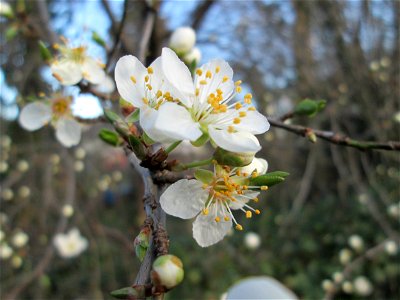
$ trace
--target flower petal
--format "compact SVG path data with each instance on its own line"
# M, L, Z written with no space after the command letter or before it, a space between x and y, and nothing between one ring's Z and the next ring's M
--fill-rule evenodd
M211 214L206 215L200 213L193 224L193 237L201 247L207 247L216 243L223 239L232 227L232 222L230 218L229 221L226 221L222 218L220 222L215 222L215 215Z
M54 77L63 85L72 85L76 84L82 80L82 71L81 66L73 61L67 59L63 59L61 60L55 61L51 66L51 70Z
M106 77L105 71L104 70L97 61L92 58L88 57L86 57L83 63L82 68L82 73L83 77L91 83L94 84L100 84Z
M164 74L166 78L169 82L176 90L180 92L180 95L177 95L181 103L188 107L191 107L195 91L191 74L189 70L185 64L179 59L175 52L168 48L163 48L162 53L162 69Z
M81 137L81 127L79 123L74 120L65 119L61 119L57 122L56 127L56 137L60 143L64 145L65 147L69 147L77 145L80 141Z
M209 134L212 140L220 147L228 151L240 153L245 152L255 152L260 151L261 147L258 140L253 134L243 131L235 132L231 133L226 130L222 130L216 129L209 125Z
M131 55L127 55L119 59L116 65L115 72L115 79L118 91L123 99L128 101L137 107L141 107L143 104L142 98L144 97L144 78L146 74L146 69L140 61L135 57Z
M114 81L111 77L107 76L106 76L102 82L94 86L93 85L94 90L100 93L104 93L107 94L112 93L115 89L115 85Z
M264 133L269 130L270 126L270 125L266 117L257 111L246 111L246 116L240 119L241 122L238 125L234 124L234 128L239 131L243 130L253 134L260 134Z
M209 62L205 64L200 67L201 71L201 76L196 75L195 80L195 85L200 91L199 98L199 102L203 103L207 101L207 97L212 93L216 94L216 90L219 89L222 91L222 95L223 99L227 99L233 93L234 89L234 83L232 79L233 75L233 71L227 62L221 59L214 59ZM211 78L207 78L207 73L211 74ZM204 81L207 83L200 85L200 81Z
M185 219L189 219L195 217L202 209L208 197L208 193L202 187L202 183L196 180L192 180L182 179L173 184L167 188L165 192L161 195L160 199L160 203L162 208L167 214Z
M23 108L20 114L19 118L19 122L22 127L27 130L32 131L36 130L42 127L51 120L52 116L52 112L51 108L47 105L43 103L39 102L35 102L27 105Z
M243 195L235 195L234 198L238 201L234 201L230 202L229 206L231 209L236 210L241 208L248 202L252 199L256 198L256 197L261 193L252 191L248 191Z
M202 134L199 123L195 122L192 118L189 112L183 107L175 103L168 102L160 106L158 118L155 123L155 128L163 132L167 135L178 140L187 140L194 141L198 139Z
M245 173L250 174L255 170L257 170L258 174L261 175L265 174L268 168L268 163L265 159L257 158L253 158L253 159L252 163L247 166L240 168L240 171Z
M140 124L143 129L149 137L153 140L157 142L165 143L172 142L176 141L176 139L172 138L164 133L164 131L156 128L155 125L159 115L159 111L156 110L146 105L144 105L144 106L140 108Z

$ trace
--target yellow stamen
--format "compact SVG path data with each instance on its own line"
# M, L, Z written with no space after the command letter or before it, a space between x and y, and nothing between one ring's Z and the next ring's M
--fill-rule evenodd
M256 209L255 212L258 216L261 212L260 210Z
M215 73L219 73L220 69L220 67L218 65L215 70Z
M135 85L136 83L137 82L135 77L134 76L130 76L130 79Z
M239 113L239 117L245 117L247 115L245 111L240 111Z
M233 133L234 131L234 127L230 125L229 127L228 125L228 131L229 133Z
M151 91L152 90L152 86L150 84L146 84L146 87L149 88L147 89Z
M197 75L200 76L202 75L202 70L201 69L197 69L196 72Z
M154 72L152 67L148 67L147 70L147 71L149 74L153 74L153 72Z
M207 83L207 81L205 80L201 80L200 83L202 85L206 85Z
M206 78L210 78L211 80L212 75L211 71L208 70L206 73Z
M243 227L239 224L237 224L235 228L240 231L244 230L243 229Z
M202 211L202 212L204 215L208 215L209 214L209 210L206 208L205 207Z
M234 118L233 122L234 124L238 124L242 121L238 118Z
M225 221L229 221L231 219L227 216L225 216L224 219Z
M207 184L203 184L202 187L204 189L205 189L209 186Z
M220 217L217 216L215 219L215 220L217 223L220 222Z
M248 111L256 111L256 108L254 107L250 107L249 106Z
M245 98L244 101L246 104L251 104L251 102L252 102L250 98Z
M259 188L263 191L264 191L268 190L268 186L262 186Z
M224 83L228 81L229 77L228 76L224 76L222 80L222 83Z
M146 84L149 80L150 79L148 75L147 76L146 74L145 79Z
M148 104L149 102L150 101L146 98L142 98L142 102L143 100L144 104Z
M161 90L158 90L156 94L157 99L158 98L162 97L163 94Z
M236 88L236 92L239 93L241 93L242 89L240 86L237 86Z
M235 82L235 85L238 86L243 83L241 82L243 81L239 80Z
M252 178L254 178L258 176L258 172L257 171L253 171L251 175Z
M197 97L198 95L199 97L199 90L200 89L196 88L196 93L195 91Z
M246 211L246 218L251 218L252 216L252 212L250 211Z
M247 99L252 99L252 94L250 93L246 94L244 97L245 99L249 98Z
M235 109L238 110L242 107L242 104L238 102L238 103L235 104Z
M259 198L256 197L252 200L257 203L258 201L259 203Z

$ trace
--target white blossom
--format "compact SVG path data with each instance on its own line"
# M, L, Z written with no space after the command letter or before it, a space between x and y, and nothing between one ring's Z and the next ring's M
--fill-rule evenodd
M104 64L94 59L87 54L87 49L85 46L73 47L66 45L55 44L55 48L59 50L60 54L51 64L51 70L54 77L63 85L73 85L79 83L83 78L93 84L101 84L106 76L104 69Z
M329 292L333 290L334 289L334 285L332 281L328 279L324 279L326 280L323 280L322 284L321 284L324 291Z
M244 243L247 248L251 250L258 249L261 243L261 239L259 235L257 233L251 232L247 232L244 238Z
M193 63L194 61L197 65L201 60L202 54L199 48L195 47L189 51L185 56L184 54L183 60L189 65Z
M385 251L390 255L396 255L398 251L398 243L394 242L396 241L390 240L385 243Z
M74 214L74 210L72 206L68 204L67 204L62 207L62 213L64 216L69 218L70 217Z
M14 14L12 8L10 4L2 0L0 3L0 16L4 16L8 18L10 18L14 16Z
M75 158L78 159L84 159L86 155L86 153L85 149L84 149L80 147L76 149L74 155L75 153Z
M21 172L26 172L29 168L29 163L25 160L20 160L19 162L18 160L17 166L17 170Z
M255 107L251 106L252 95L248 93L244 96L243 100L238 102L234 100L235 96L241 92L241 81L232 82L233 72L228 63L220 59L215 59L197 69L194 81L188 68L171 49L164 48L162 52L162 70L170 85L178 91L176 95L177 101L167 103L160 107L158 118L154 124L155 128L176 139L187 139L193 141L199 138L203 134L207 134L216 145L226 150L234 152L256 152L262 148L254 135L265 133L270 126L265 116L256 111Z
M27 186L21 186L18 190L18 195L22 198L26 198L30 196L31 192L30 188Z
M351 235L348 240L350 247L359 252L359 251L363 250L364 246L364 243L362 238L358 235Z
M6 201L11 201L14 196L14 191L9 188L5 188L1 193L1 197Z
M0 259L6 260L11 257L12 253L13 255L13 250L7 243L3 243L1 244L0 245Z
M179 53L187 53L194 47L196 40L196 34L194 30L192 28L188 27L179 27L172 33L169 44L170 48L174 50Z
M353 284L349 281L344 281L342 285L342 289L345 293L350 294L353 292Z
M351 261L352 255L352 251L346 248L341 250L340 250L339 254L339 258L340 262L344 265Z
M20 248L24 247L27 243L29 239L29 237L25 232L21 231L18 231L12 238L12 243L16 248Z
M64 258L70 258L75 257L81 254L88 247L88 243L87 239L82 236L77 228L73 228L69 232L65 234L59 233L54 238L54 245L57 250L59 255Z
M363 296L367 296L371 294L373 290L373 287L371 283L367 278L363 276L360 276L356 278L353 283L355 292L359 295Z
M36 131L50 122L55 129L57 140L66 147L76 146L80 142L81 136L81 125L72 117L71 106L72 99L55 93L52 98L34 102L27 105L23 108L19 117L19 124L25 129L29 131Z
M339 283L343 281L344 279L343 273L339 272L335 272L332 277L335 283Z
M185 219L196 218L193 224L193 237L201 247L207 247L220 241L226 236L234 223L237 230L243 230L243 227L236 220L232 210L240 210L245 213L246 218L251 218L253 214L260 214L260 210L252 208L248 203L251 200L258 203L259 190L266 190L267 187L261 186L247 186L248 178L257 174L256 170L252 175L242 173L239 168L232 168L215 165L212 181L204 183L199 180L180 180L173 184L161 195L160 202L162 208L168 214Z

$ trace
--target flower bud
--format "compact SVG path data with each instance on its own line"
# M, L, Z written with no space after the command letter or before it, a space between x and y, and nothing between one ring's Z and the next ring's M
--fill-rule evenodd
M249 165L252 161L254 157L255 153L251 152L245 153L238 153L230 152L221 148L218 147L214 153L214 158L220 165L224 165L236 167L243 167Z
M364 243L362 239L359 235L353 235L349 237L348 242L350 246L350 247L359 252L363 250L364 246Z
M62 207L62 212L63 216L67 217L67 218L71 217L74 213L74 209L71 205L67 204Z
M188 27L181 27L177 29L176 29L171 36L169 46L175 51L179 54L184 54L188 52L192 49L195 44L196 38L196 34L194 30L192 28Z
M391 240L390 240L385 243L385 250L389 255L393 255L397 254L398 250L398 245L395 241Z
M21 160L17 163L17 167L18 171L22 173L27 171L29 168L29 163L25 160Z
M334 285L332 281L328 279L324 279L326 280L323 280L322 285L323 290L327 292L330 292L334 290Z
M200 63L202 55L200 49L196 47L195 47L183 57L184 62L189 65L190 65L193 63L196 65Z
M11 257L11 256L13 253L13 249L6 243L2 243L0 246L0 259L6 260Z
M153 266L152 277L152 281L155 286L161 286L167 288L168 290L173 288L179 284L183 280L184 274L183 265L180 259L173 255L161 255L154 261Z
M149 227L144 227L135 239L134 242L135 253L139 260L142 262L146 254L149 244L151 232Z
M343 281L344 279L344 277L342 273L340 272L335 272L332 277L333 277L333 279L335 283L339 283Z
M9 188L7 188L2 191L1 196L5 201L11 201L14 196L14 192Z
M248 249L253 250L258 249L261 243L261 241L260 237L257 233L249 232L245 235L244 239L245 245Z
M18 190L18 195L22 198L28 198L30 196L31 192L30 188L27 186L21 186Z
M373 287L371 283L367 278L363 276L360 276L356 278L353 283L354 284L354 288L357 294L361 296L367 296L371 294L373 290Z
M7 172L8 168L9 168L8 163L4 161L0 161L0 173L4 173Z
M8 3L4 1L0 2L0 16L3 16L7 18L13 18L14 16L14 14L12 8L9 3Z
M15 234L12 239L12 243L16 248L20 248L25 246L27 243L29 239L29 237L25 232L21 231Z
M339 253L339 258L340 262L344 265L348 263L349 262L350 262L352 256L352 252L348 249L342 249Z
M353 284L351 283L352 282L347 281L343 282L342 286L342 290L347 294L351 294L353 291Z

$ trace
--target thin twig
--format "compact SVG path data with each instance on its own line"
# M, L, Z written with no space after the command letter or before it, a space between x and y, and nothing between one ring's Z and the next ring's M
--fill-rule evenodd
M154 26L156 19L156 15L155 11L151 9L147 9L146 17L145 20L142 33L142 37L139 48L139 52L138 57L141 62L145 64L145 60L147 55L148 48L152 32L153 32Z
M299 125L295 125L287 124L277 119L269 119L269 123L274 127L280 128L298 135L304 136L308 136L311 134L315 134L316 137L320 138L329 142L333 144L345 146L355 148L359 150L379 150L396 151L400 151L400 142L398 141L381 142L369 141L363 141L355 140L349 137L330 131L325 131L314 129L307 127Z

